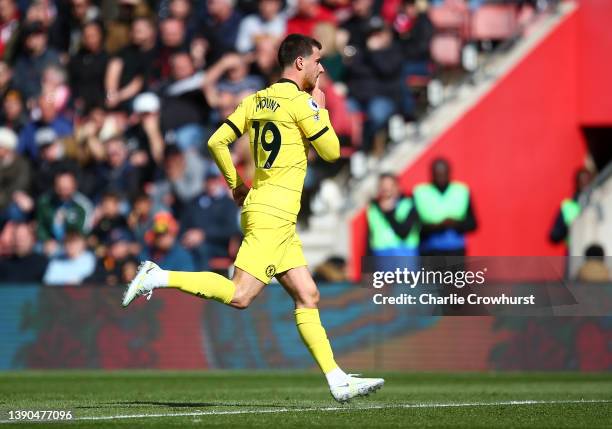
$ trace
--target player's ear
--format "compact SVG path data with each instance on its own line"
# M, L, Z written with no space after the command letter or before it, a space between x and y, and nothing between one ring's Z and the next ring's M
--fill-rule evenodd
M298 56L295 61L296 66L298 70L302 70L304 67L304 58L300 56Z

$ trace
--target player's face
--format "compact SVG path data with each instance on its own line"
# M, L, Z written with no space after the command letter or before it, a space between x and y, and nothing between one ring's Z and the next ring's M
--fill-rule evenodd
M321 62L321 56L320 51L317 47L313 47L313 53L309 57L305 58L303 62L304 72L304 76L303 87L304 91L309 92L316 86L317 80L320 74L324 72L324 69L320 62Z

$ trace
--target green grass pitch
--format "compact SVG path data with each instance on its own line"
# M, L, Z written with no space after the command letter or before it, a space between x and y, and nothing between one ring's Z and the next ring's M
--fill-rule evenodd
M97 371L29 371L0 373L0 429L12 427L60 427L83 428L114 427L133 428L240 427L245 426L277 429L283 427L334 427L499 428L612 428L612 374L542 373L479 374L475 373L373 373L368 375L386 377L386 386L376 394L341 405L333 401L321 376L314 372L243 372L188 372L132 371L109 372ZM71 410L75 420L68 422L9 422L10 410Z

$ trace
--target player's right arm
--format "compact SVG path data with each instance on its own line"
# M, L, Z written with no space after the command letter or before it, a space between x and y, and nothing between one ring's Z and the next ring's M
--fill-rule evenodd
M232 161L229 145L244 134L247 124L246 111L252 97L251 95L242 101L236 109L223 123L210 138L208 142L208 147L213 158L219 169L223 175L230 189L234 190L242 186L243 182L239 175Z
M331 124L328 111L324 107L324 96L318 87L314 91L320 92L320 97L316 97L314 92L312 97L304 95L297 98L294 105L296 121L303 133L313 146L321 158L328 162L336 161L340 156L340 147L339 140Z

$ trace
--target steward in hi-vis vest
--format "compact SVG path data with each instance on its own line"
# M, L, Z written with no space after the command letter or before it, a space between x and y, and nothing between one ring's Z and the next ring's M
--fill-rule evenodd
M421 224L420 239L420 254L434 256L460 256L465 255L465 234L476 229L476 220L473 212L469 188L463 183L450 181L450 168L447 161L443 159L437 159L432 164L432 182L418 185L414 188L413 194L416 211Z
M412 199L401 194L396 177L390 174L384 174L380 176L377 197L367 208L368 232L368 254L372 258L373 268L377 270L392 270L399 268L418 269L419 225Z
M565 241L566 245L569 245L569 230L573 222L581 214L581 208L578 202L578 199L581 193L590 183L592 179L592 175L590 171L584 168L580 168L575 175L575 191L573 197L564 199L561 203L554 223L549 236L550 240L555 243L559 243Z
M370 254L374 256L413 256L418 255L419 235L419 229L412 199L401 195L396 178L390 174L383 174L380 179L377 199L371 202L367 210L368 230Z

